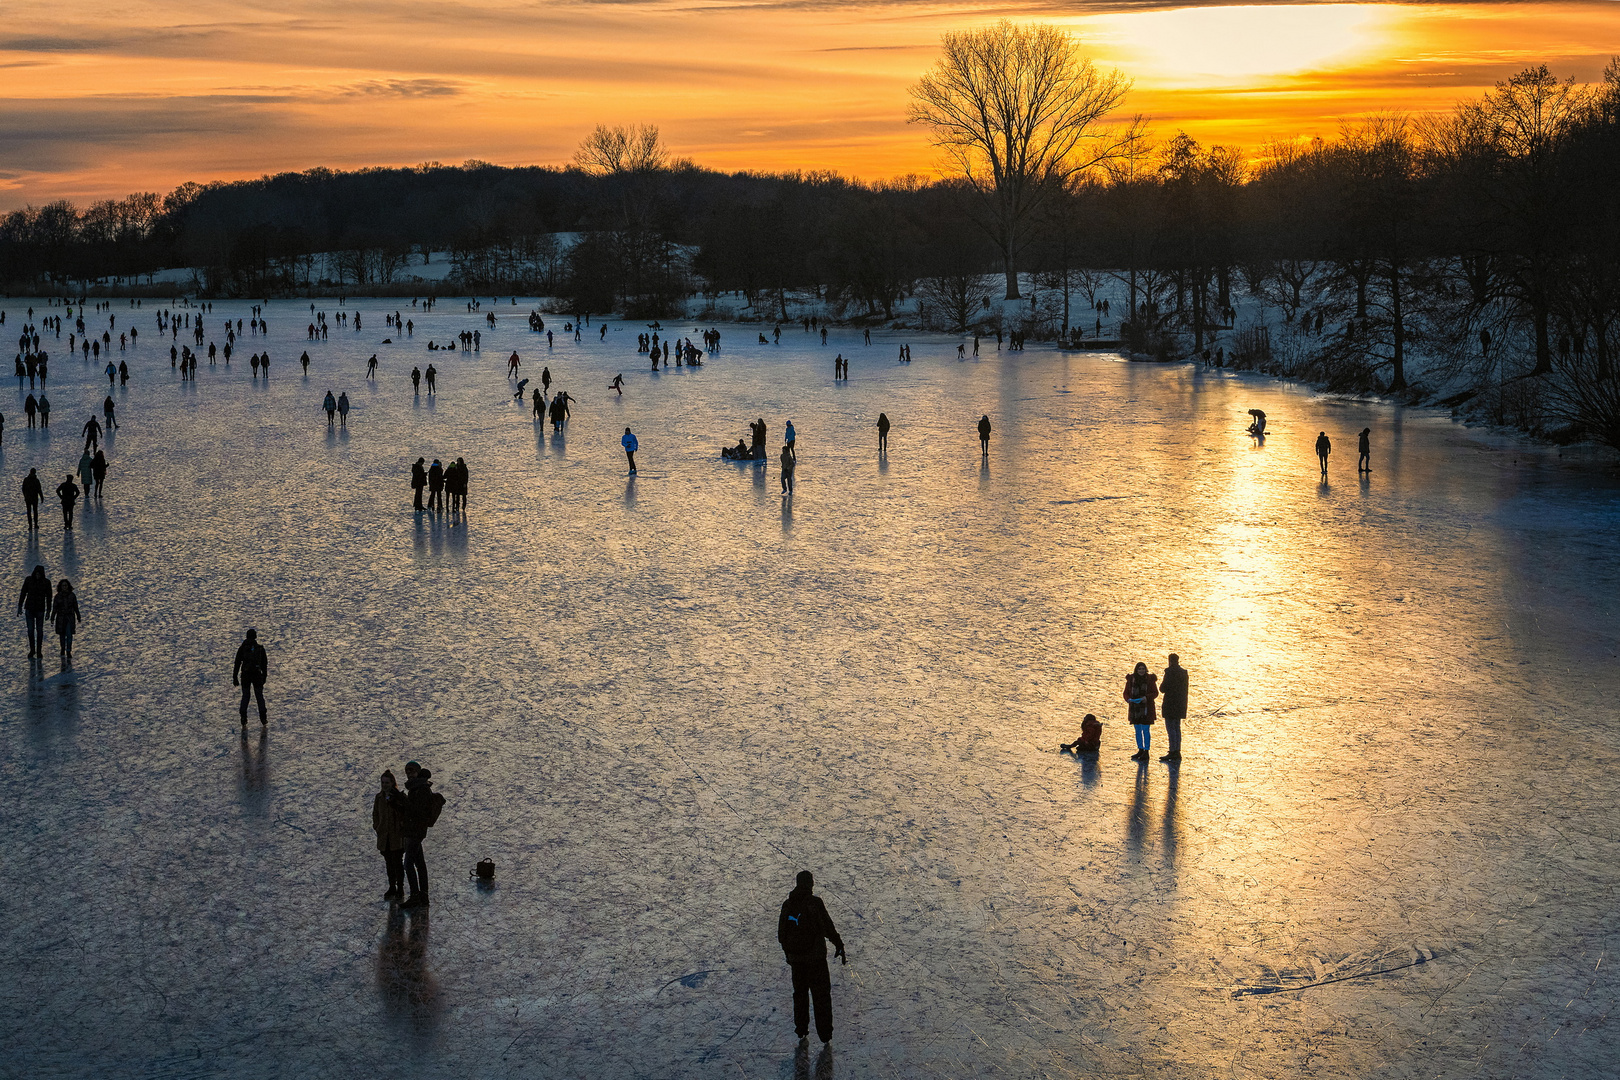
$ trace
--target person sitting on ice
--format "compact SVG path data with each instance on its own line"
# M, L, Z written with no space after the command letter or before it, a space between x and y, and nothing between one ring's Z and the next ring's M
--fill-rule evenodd
M1102 726L1093 714L1088 714L1083 718L1081 735L1075 742L1062 745L1062 751L1067 752L1071 751L1077 755L1084 753L1094 753L1099 751Z
M740 438L738 444L734 447L723 448L722 457L732 460L750 460L753 454L744 440Z

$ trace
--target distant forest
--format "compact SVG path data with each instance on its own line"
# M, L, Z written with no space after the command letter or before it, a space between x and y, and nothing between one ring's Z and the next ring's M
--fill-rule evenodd
M318 169L77 206L60 201L0 218L0 263L10 293L147 292L142 276L165 267L197 267L203 295L253 297L336 292L507 293L555 297L559 309L651 318L686 310L692 298L741 294L752 317L787 321L808 313L857 323L906 318L949 331L985 330L1014 319L1031 338L1066 341L1095 331L1093 304L1102 290L1129 298L1118 331L1128 349L1160 357L1195 355L1214 342L1238 365L1288 372L1335 388L1420 396L1444 386L1455 402L1490 399L1499 421L1620 442L1620 60L1598 85L1576 84L1537 66L1439 118L1372 117L1327 140L1280 142L1253 157L1178 135L1155 144L1141 139L1101 167L1055 181L1015 234L984 225L985 190L969 177L859 184L831 173L725 174L666 158L652 129L597 129L597 148L566 168L503 168L479 162L346 172ZM1264 330L1234 318L1244 296L1261 298L1310 348L1279 358ZM442 284L407 283L428 252L448 252L454 273Z

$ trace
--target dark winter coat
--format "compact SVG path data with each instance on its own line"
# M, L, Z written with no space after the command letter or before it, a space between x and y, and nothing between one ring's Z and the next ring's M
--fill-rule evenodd
M414 489L420 489L427 486L428 481L426 470L421 463L412 464L411 471L411 487Z
M43 494L43 485L35 473L31 472L23 481L21 488L25 503L32 504L40 502Z
M53 605L54 609L53 620L56 633L65 636L74 634L82 617L75 593L66 593L57 597Z
M1150 674L1140 677L1133 674L1127 677L1123 697L1129 704L1129 721L1134 725L1152 725L1155 721L1155 709L1154 702L1158 695L1157 678Z
M404 786L406 795L403 814L401 820L401 833L405 840L422 840L426 838L428 827L425 822L429 812L428 805L432 784L430 779L425 778L419 773L416 778L407 780Z
M257 640L251 642L244 640L239 647L233 666L233 673L242 681L262 684L267 677L268 669L267 651Z
M37 576L30 574L24 581L18 601L18 612L25 610L31 613L38 614L49 612L53 599L53 585L49 578L43 575Z
M406 795L396 790L387 792L379 791L374 798L372 824L377 836L377 847L380 852L403 851L405 841Z
M789 962L794 963L825 959L825 941L830 940L838 950L844 949L844 943L836 930L823 902L808 889L795 888L783 903L779 917L778 939Z
M1187 670L1179 664L1168 668L1164 671L1160 686L1162 696L1161 713L1165 720L1183 720L1187 716L1189 676Z

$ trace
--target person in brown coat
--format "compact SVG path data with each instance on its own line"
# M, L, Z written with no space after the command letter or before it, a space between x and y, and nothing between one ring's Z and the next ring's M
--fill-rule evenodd
M373 828L377 835L377 846L385 861L389 887L383 899L397 900L403 897L404 875L403 871L405 796L397 787L394 773L385 770L381 775L381 787L374 799L372 818Z

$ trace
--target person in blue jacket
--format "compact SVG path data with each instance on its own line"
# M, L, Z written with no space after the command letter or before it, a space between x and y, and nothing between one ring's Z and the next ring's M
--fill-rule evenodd
M637 472L634 455L638 447L638 440L629 427L626 427L621 443L626 452L629 466L629 472L633 474Z

